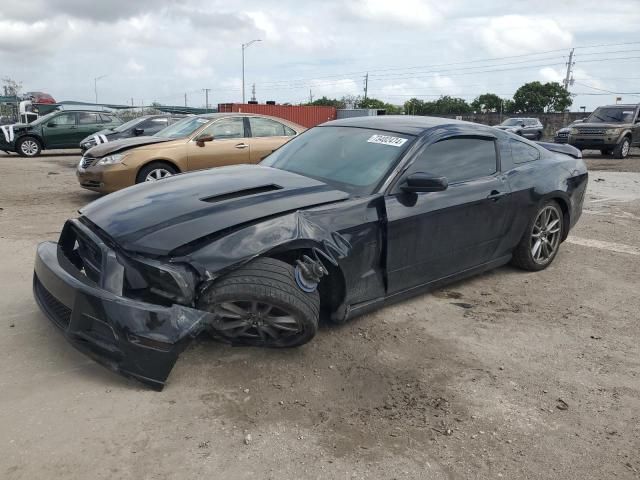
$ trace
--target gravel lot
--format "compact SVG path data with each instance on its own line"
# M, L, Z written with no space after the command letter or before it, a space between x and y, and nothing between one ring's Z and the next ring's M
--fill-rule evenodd
M623 161L594 157L588 159L591 175L585 213L551 268L539 273L526 273L507 267L359 318L342 328L324 327L311 343L297 350L279 351L228 347L203 339L182 354L163 393L156 393L107 371L72 349L38 310L31 295L32 265L36 243L57 237L64 220L98 195L80 190L73 174L79 155L73 152L30 159L0 155L0 362L0 479L63 478L67 479L316 478L334 479L493 478L587 479L640 478L640 154Z

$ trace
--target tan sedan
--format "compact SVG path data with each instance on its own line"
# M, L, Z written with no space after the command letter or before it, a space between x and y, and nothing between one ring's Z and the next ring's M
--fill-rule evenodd
M78 165L77 176L81 187L95 191L109 193L144 181L156 181L168 176L183 172L233 164L257 163L292 138L305 130L302 126L277 118L254 114L220 113L188 117L164 129L152 136L119 140L94 147L87 151Z

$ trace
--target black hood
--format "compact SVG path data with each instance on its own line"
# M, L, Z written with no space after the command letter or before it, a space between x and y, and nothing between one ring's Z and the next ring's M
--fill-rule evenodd
M582 129L583 128L599 128L603 129L624 128L629 128L633 126L633 124L620 122L620 123L611 122L609 123L592 123L582 122L571 127L572 128Z
M120 139L97 145L87 150L86 156L93 158L101 158L107 155L126 150L142 146L175 140L176 139L168 139L151 136L142 136L138 137Z
M106 196L84 207L80 212L83 216L101 229L125 250L158 255L165 255L177 248L206 236L222 232L228 229L269 217L322 204L344 200L350 196L345 192L336 190L324 183L307 177L277 169L253 165L238 165L178 175L157 182L140 184Z

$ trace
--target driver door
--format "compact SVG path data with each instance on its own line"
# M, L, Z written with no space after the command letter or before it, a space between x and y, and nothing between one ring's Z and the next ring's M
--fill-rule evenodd
M43 135L47 148L63 148L75 142L73 141L77 138L74 146L77 147L80 140L78 133L77 116L76 112L65 112L57 115L50 119L43 127Z
M499 171L494 138L472 137L453 137L423 148L391 194L385 198L387 217L387 257L388 293L392 294L451 276L495 259L498 246L508 227L507 217L512 207L509 185L504 176ZM418 171L448 178L449 186L445 191L417 193L402 192L400 185L407 176Z
M249 163L250 157L250 145L246 132L245 119L241 117L226 117L215 121L204 129L188 142L187 150L188 154L188 170L196 170L235 164ZM197 139L213 135L213 140L199 144Z

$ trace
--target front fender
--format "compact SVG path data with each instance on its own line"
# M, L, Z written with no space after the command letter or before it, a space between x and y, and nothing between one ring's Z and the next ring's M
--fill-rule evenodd
M310 249L318 260L338 266L338 260L348 255L352 248L348 240L337 232L331 232L311 220L312 214L306 211L297 211L292 213L255 224L225 235L190 255L174 260L187 262L195 268L206 282L210 282L232 270L236 269L257 257L272 253L295 249Z

